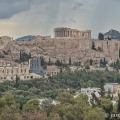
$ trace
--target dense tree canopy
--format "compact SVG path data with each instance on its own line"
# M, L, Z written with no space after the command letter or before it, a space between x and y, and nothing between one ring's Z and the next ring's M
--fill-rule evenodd
M99 100L97 100L95 95L93 93L93 101L97 101L95 106L93 103L91 107L88 102L88 97L82 94L76 98L73 97L73 94L77 91L81 89L81 87L98 87L103 88L104 83L109 82L116 82L120 83L120 75L118 72L102 71L95 71L79 70L81 71L70 72L72 71L64 72L63 72L55 76L54 76L47 78L36 79L24 81L19 81L19 85L17 87L16 85L16 81L6 81L2 83L0 83L0 92L1 90L0 99L0 119L4 119L7 120L7 117L12 118L10 119L16 120L19 118L23 120L24 120L24 116L27 116L29 120L29 115L31 111L35 111L33 113L33 119L38 116L42 116L44 120L45 117L48 120L96 120L94 119L100 120L104 120L105 114L105 113L109 113L109 114L118 112L120 108L120 99L116 105L113 105L110 99L106 97L105 99L104 95L104 91L102 88L101 94L103 98ZM55 105L51 105L50 106L49 101L44 102L42 106L42 111L39 107L39 104L38 99L42 99L40 98L56 99L60 101L60 104Z

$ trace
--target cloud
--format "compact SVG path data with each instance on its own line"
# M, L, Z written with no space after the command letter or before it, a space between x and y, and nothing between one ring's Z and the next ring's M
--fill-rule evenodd
M67 22L64 17L62 21L60 22L62 23L67 23Z
M50 18L51 17L53 19L57 17L58 11L59 13L60 3L61 3L60 0L52 0L52 2L48 2L48 4L46 8L46 11Z
M38 4L42 3L41 4L45 1L43 0L34 0L36 1L32 0L0 0L0 19L8 19L12 17L14 15L22 12L27 11L32 7L32 5L36 4L40 3Z
M83 6L83 3L76 3L76 4L73 8L73 10L75 10L80 7Z
M30 5L31 1L30 3L29 0L0 0L0 19L7 19L14 15L15 14L19 13L23 11L29 10L30 9Z
M75 20L71 18L71 20L69 20L73 23L77 23L76 22Z

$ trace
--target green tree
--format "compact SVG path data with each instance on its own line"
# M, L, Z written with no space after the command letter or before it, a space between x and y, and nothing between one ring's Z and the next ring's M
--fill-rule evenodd
M2 112L5 105L7 104L5 98L0 98L0 115L1 113Z
M104 35L101 33L98 34L98 39L100 40L104 40Z
M88 88L89 87L93 87L94 84L93 81L89 80L87 83Z
M46 64L41 67L45 70L47 69L47 65Z
M95 50L96 50L94 42L92 40L92 49Z
M49 58L48 64L50 67L53 63L51 61L50 56Z
M107 66L106 65L106 63L107 63L104 57L103 65Z
M101 79L100 82L100 90L101 88L100 93L101 97L104 97L105 95L105 91L104 87L105 83L104 79Z
M46 120L46 116L45 113L44 113L37 111L33 111L31 112L27 112L23 113L21 118L18 120Z
M20 79L18 75L16 75L16 84L15 85L17 89L19 87Z
M81 106L89 106L88 97L87 95L81 94L75 98L75 103L80 105Z
M73 104L74 102L74 98L70 93L66 92L63 92L57 96L57 100L60 101L61 104L67 104L65 103Z
M93 108L97 107L95 106L100 107L101 104L99 98L96 97L95 93L90 94L92 95L92 99L90 101L92 105Z
M90 65L92 65L93 61L93 60L90 59Z
M105 120L105 114L101 108L95 108L93 109L88 111L87 115L85 116L84 120Z
M98 46L98 51L103 52L103 49L102 48Z
M71 57L69 57L69 65L71 65Z
M59 67L61 66L61 64L60 60L56 60L55 65Z
M41 66L47 65L46 64L44 57L40 57L41 61Z
M112 113L113 107L112 101L109 99L102 98L101 101L101 106L105 112L109 114L110 115ZM110 117L110 116L109 115L109 117Z
M20 117L20 112L18 108L14 105L10 105L12 106L5 106L2 112L0 117L1 119L2 120L18 120Z
M8 106L12 105L16 105L16 103L14 97L11 93L7 92L3 97L5 99L6 103Z
M120 57L120 48L119 50L119 59Z
M27 112L36 110L40 110L39 105L39 100L37 99L30 99L32 100L28 100L27 102L23 107L23 111Z
M90 67L88 66L86 66L85 69L90 69Z

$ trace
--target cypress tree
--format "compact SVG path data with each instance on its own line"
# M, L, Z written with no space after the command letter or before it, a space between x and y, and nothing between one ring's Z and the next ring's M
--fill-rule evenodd
M71 57L69 57L69 65L71 65Z
M96 50L94 42L92 42L92 49L95 50Z
M120 48L119 50L119 59L120 57Z
M106 65L106 61L104 57L103 65Z
M105 89L104 88L105 82L102 78L100 81L100 89L101 87L100 93L101 97L104 97L105 95Z
M20 80L21 79L17 76L19 75L16 75L16 82L15 87L18 88Z
M93 60L90 59L90 65L92 65Z
M21 50L20 51L20 61L22 61L22 57Z

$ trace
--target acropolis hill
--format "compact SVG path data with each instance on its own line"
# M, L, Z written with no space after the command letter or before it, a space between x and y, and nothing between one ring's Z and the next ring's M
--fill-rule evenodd
M89 65L89 61L92 60L93 60L93 64L98 64L100 63L100 59L106 59L108 63L111 63L115 61L120 58L119 57L120 41L114 40L95 40L91 39L91 30L81 31L73 29L61 28L55 28L54 31L55 36L56 37L52 38L49 36L36 36L36 39L32 41L24 41L18 42L14 41L10 41L3 44L2 41L0 46L1 50L0 51L3 56L4 54L4 58L0 58L4 60L8 60L14 61L17 59L19 59L19 55L21 50L26 52L27 53L31 53L32 57L38 57L43 56L48 62L49 58L54 62L56 61L56 59L62 60L63 63L68 63L70 56L73 64L73 62L80 62L84 65ZM7 56L3 51L4 51L8 52ZM91 48L94 46L95 49Z

